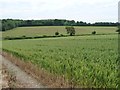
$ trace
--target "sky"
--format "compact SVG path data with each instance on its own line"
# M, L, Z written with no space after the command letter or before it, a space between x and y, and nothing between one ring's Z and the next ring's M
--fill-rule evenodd
M79 21L90 22L117 22L118 20L118 4L119 0L0 0L0 12L3 12L1 13L0 14L0 19L5 19L9 18L16 19L25 19L23 20L32 19L36 20L39 19L63 19Z

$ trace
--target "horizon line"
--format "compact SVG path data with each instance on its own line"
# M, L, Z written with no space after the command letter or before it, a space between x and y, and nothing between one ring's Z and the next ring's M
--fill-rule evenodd
M19 20L64 20L73 21L77 22L77 21L81 22L92 23L119 23L119 21L115 21L117 22L113 21L102 21L90 22L80 20L68 19L58 19L60 18L52 19L26 19L14 18L0 18L0 20L6 19Z

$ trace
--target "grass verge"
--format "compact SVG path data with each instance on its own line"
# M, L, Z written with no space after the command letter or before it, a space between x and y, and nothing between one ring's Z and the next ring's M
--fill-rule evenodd
M68 80L65 80L64 76L57 76L49 73L45 70L41 68L41 69L36 67L36 66L29 62L25 62L16 57L11 54L6 52L2 52L2 55L12 62L13 63L23 70L27 73L31 75L31 76L35 78L44 85L48 87L49 88L66 88L70 87L68 88L72 87L71 83L68 82Z

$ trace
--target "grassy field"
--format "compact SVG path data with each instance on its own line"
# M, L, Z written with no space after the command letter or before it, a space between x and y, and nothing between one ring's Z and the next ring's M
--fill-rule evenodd
M67 33L65 27L66 26L38 26L36 27L23 27L15 28L15 29L4 32L2 34L3 37L15 37L28 36L26 37L31 36L29 37L36 36L41 36L45 35L47 36L51 36L55 35L56 30L57 31L61 34L66 35ZM80 27L75 27L76 31L76 35L86 34L90 34L94 31L96 31L98 35L99 34L112 34L117 32L115 32L117 29L117 27L108 27L94 26L96 27L90 26L85 26L87 27L83 26L78 26Z
M7 40L3 41L3 50L6 50L19 57L25 61L29 61L38 66L38 68L43 68L47 70L49 72L58 75L65 75L65 79L72 80L75 86L86 87L103 87L116 88L117 86L117 73L116 68L117 70L117 65L116 61L118 57L118 38L117 34L113 35L102 35L82 36L65 37L57 38L46 38L38 39L18 40L10 40L12 41ZM17 28L14 30L8 31L2 34L5 36L10 36L29 35L42 35L46 34L53 35L56 30L57 32L57 30L61 33L66 33L64 29L64 27L57 27L59 28L53 27L25 27L21 28ZM80 32L76 34L87 33L91 33L91 31L96 30L98 34L99 33L115 33L116 28L114 27L80 27L76 27L78 32Z

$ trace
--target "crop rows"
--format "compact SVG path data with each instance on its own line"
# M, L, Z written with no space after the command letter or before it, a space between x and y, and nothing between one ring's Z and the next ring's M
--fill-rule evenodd
M38 68L43 68L47 70L47 71L56 75L64 75L67 80L72 81L75 86L86 87L103 87L116 88L117 86L117 68L118 48L117 35L94 35L92 36L76 36L72 37L54 38L35 39L29 40L23 40L3 41L3 50L6 50L21 58L22 60L29 61L38 66Z
M67 35L67 33L65 27L66 26L39 26L37 27L23 27L15 28L15 29L3 32L2 35L4 37L20 37L24 36L28 37L47 36L54 36L57 31L60 33L58 34ZM91 26L85 26L87 27L83 26L76 27L78 26L75 27L76 35L90 34L94 31L96 31L98 35L99 34L112 34L116 33L117 27L107 27L93 26L95 27Z

